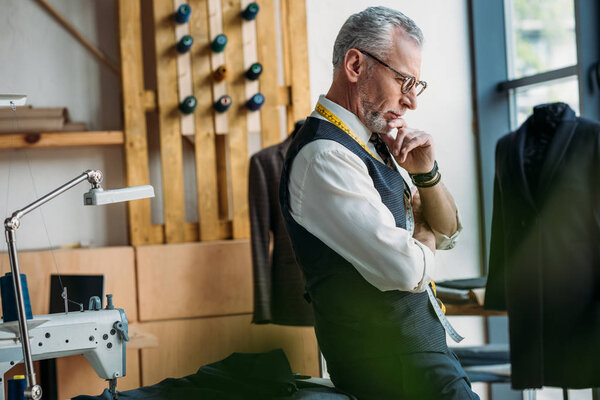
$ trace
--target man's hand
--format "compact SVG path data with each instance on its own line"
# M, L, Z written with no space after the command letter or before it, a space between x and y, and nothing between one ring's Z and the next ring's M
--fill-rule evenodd
M412 205L413 209L413 213L415 225L413 236L413 238L417 240L425 245L431 249L431 251L435 253L436 247L435 236L429 225L428 225L423 216L422 209L422 205L419 192L417 190L413 195Z
M425 132L407 127L405 121L401 118L397 118L388 122L388 127L392 130L397 127L397 134L395 139L390 133L380 134L381 138L386 144L390 152L400 166L411 174L426 173L432 170L435 162L435 156L433 146L432 137Z

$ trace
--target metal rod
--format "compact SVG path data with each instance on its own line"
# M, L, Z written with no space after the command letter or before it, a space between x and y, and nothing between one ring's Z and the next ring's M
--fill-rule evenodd
M16 244L16 231L20 225L20 218L54 198L67 190L84 181L89 181L93 187L98 187L102 179L102 173L99 171L88 170L76 178L63 185L23 208L13 213L11 217L7 218L4 223L6 240L8 245L11 268L13 276L13 285L15 292L15 298L17 305L17 311L20 337L23 353L23 357L26 370L28 387L25 390L25 397L37 400L41 399L42 394L42 390L41 386L37 385L32 359L25 309Z
M49 201L81 182L88 180L89 174L88 172L84 172L83 174L51 192L39 199L19 210L14 213L11 217L19 219L30 212Z
M512 89L544 82L557 79L564 78L569 76L578 74L578 69L576 65L571 66L546 72L512 80L505 81L499 83L497 89L499 92L503 92Z
M9 257L11 265L13 284L17 306L19 330L23 353L23 357L26 371L28 385L26 389L28 393L32 394L31 398L36 399L41 398L41 388L37 384L31 353L24 301L18 261L18 257L16 247L16 235L15 230L7 227L6 230L6 239L9 250Z

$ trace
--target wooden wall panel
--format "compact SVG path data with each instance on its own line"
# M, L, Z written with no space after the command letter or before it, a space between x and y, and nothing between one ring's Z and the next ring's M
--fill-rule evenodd
M207 0L193 0L189 2L193 11L190 22L190 33L194 39L195 47L193 53L192 76L195 96L198 102L196 112L195 141L195 155L198 204L199 234L200 240L213 240L220 239L219 230L217 167L215 135L213 119L213 99L211 90L206 90L211 81L210 48L210 40L207 22L208 18L208 7Z
M158 337L160 347L141 350L142 385L152 385L167 377L180 377L194 373L202 366L225 358L234 352L263 352L279 348L283 349L290 363L293 372L315 376L319 376L318 352L316 338L312 327L288 327L272 325L251 325L251 315L231 316L142 323L144 329Z
M248 173L249 165L247 123L246 97L245 86L242 31L241 27L242 19L240 15L242 10L240 0L222 0L223 27L229 39L228 43L225 49L225 56L230 69L230 82L228 86L233 103L232 108L228 111L229 121L229 128L228 137L231 178L232 226L234 239L249 238L250 234L248 207Z
M143 80L142 38L141 29L141 13L139 1L118 1L121 70L122 74L121 78L123 98L123 112L125 144L124 148L126 176L126 185L131 186L149 184L149 175L146 118L145 114L146 96ZM152 235L151 222L150 198L128 203L129 235L131 243L135 245L157 243Z
M142 246L136 248L138 291L140 319L144 321L248 313L252 311L252 272L249 240L233 240L167 245Z
M92 395L97 396L101 394L104 389L108 388L108 382L98 377L90 364L82 354L75 356L65 357L56 359L58 394L58 399L69 399L78 395ZM117 380L117 391L123 391L140 388L141 384L140 359L139 350L127 350L126 376Z
M114 295L113 299L116 307L124 309L130 322L136 321L138 317L137 310L134 259L134 252L132 247L104 247L106 248L44 251L35 251L19 252L19 264L21 272L26 274L33 314L47 314L49 310L50 276L57 273L57 267L60 274L67 275L103 274L105 278L105 293ZM7 253L0 254L3 270L8 271L10 267ZM107 301L103 299L103 305Z
M291 112L287 114L291 119L288 123L288 129L290 133L296 121L307 117L311 111L310 84L308 62L308 55L306 13L306 8L305 1L291 0L282 0L282 9L286 10L286 14L282 15L283 28L287 33L287 44L289 48L287 53L290 77L291 91Z
M279 143L281 140L281 131L279 123L279 114L278 107L279 89L278 80L277 51L276 36L273 31L275 26L276 16L274 0L263 0L257 2L260 8L260 12L256 22L258 60L263 67L263 73L259 79L261 93L265 96L266 101L261 110L261 136L263 148Z
M154 0L153 5L155 33L157 87L157 96L160 138L163 197L165 228L165 238L167 243L176 243L185 241L185 232L184 228L185 220L182 143L178 104L177 67L176 62L178 55L175 49L176 42L173 17L174 7L172 1L164 0Z

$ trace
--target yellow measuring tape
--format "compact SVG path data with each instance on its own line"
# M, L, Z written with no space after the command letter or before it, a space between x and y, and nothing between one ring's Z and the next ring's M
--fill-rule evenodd
M365 150L376 160L380 162L374 154L370 150L362 140L343 122L334 114L321 104L317 103L315 110L327 120L335 125L342 130L347 134Z

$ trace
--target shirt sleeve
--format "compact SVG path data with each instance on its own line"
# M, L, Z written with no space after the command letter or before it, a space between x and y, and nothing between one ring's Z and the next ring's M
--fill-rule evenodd
M457 226L457 230L452 236L448 236L442 233L436 231L432 229L435 237L436 245L436 249L443 250L448 250L454 248L456 244L458 237L463 229L459 215L458 208L456 214Z
M309 145L314 149L319 140L306 145L295 158L292 166L289 183L291 214L298 223L351 263L366 280L381 291L396 290L420 292L425 290L432 276L435 262L433 253L428 247L414 239L407 230L396 227L393 215L383 203L362 160L339 144L331 141L319 151L311 151Z

